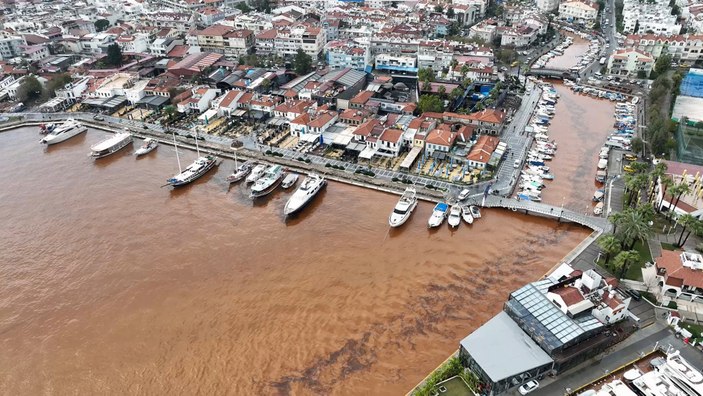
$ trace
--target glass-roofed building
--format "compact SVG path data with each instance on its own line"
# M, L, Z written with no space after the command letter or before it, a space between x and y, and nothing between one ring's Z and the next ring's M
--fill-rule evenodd
M630 299L614 290L617 283L614 278L604 279L592 269L583 273L563 264L562 273L530 283L511 293L504 306L503 311L461 341L459 355L462 363L479 377L481 395L497 395L531 380L549 373L558 373L598 354L619 340L608 327L626 318Z

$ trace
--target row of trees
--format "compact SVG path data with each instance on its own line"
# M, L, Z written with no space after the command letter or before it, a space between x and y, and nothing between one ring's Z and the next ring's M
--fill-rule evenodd
M650 77L655 77L649 92L648 98L650 102L648 106L649 112L647 119L648 124L646 134L647 139L651 145L652 154L666 153L675 147L676 143L673 137L677 127L676 123L670 119L669 114L670 104L672 100L672 94L677 96L682 77L679 73L670 74L671 63L671 59L670 55L662 55L657 61Z

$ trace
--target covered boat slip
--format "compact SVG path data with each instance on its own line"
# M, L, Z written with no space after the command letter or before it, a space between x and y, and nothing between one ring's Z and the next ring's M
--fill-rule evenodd
M94 107L98 107L105 108L111 110L116 109L126 103L127 101L126 97L121 95L108 98L90 98L83 100L82 104Z

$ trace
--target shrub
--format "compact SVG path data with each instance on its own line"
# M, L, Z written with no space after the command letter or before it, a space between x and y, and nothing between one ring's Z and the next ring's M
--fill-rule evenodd
M272 153L272 151L271 150L267 150L263 153L266 155L271 155Z
M393 177L392 180L393 182L397 182L401 180L396 177Z
M695 249L698 251L703 253L703 243L700 243L696 245Z
M668 305L666 306L669 308L673 309L677 309L678 307L676 302L674 301L670 301Z
M326 163L325 166L325 167L329 168L334 166L328 163Z

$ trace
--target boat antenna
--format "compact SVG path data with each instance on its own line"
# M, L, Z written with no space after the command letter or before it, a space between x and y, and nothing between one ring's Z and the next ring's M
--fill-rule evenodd
M198 132L199 128L197 126L195 129L195 137L196 151L199 158L201 156L199 151L198 138Z
M179 173L182 173L181 165L178 152L177 143L175 135L175 131L172 131L174 143L175 150L178 164L179 169Z

